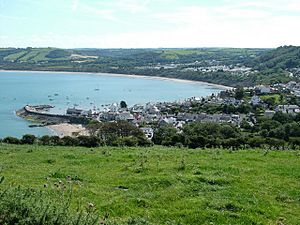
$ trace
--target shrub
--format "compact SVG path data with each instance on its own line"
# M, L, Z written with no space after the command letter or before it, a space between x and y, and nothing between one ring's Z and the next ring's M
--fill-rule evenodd
M77 138L75 138L68 136L64 136L66 137L61 138L60 143L61 145L66 146L75 146L79 145L79 142Z
M49 135L45 135L39 138L39 143L41 143L43 145L50 145L50 136Z
M153 142L145 137L146 136L138 136L137 138L138 142L138 146L147 147L153 146Z
M90 210L86 210L86 212L75 212L71 210L69 204L70 200L64 197L60 197L61 201L56 201L52 200L49 196L42 192L31 189L23 189L19 187L17 188L13 188L2 190L0 188L0 224L4 224L35 225L43 224L47 225L58 224L62 225L77 224L88 224L86 225L98 224L99 220L95 213Z
M50 145L54 145L55 146L60 145L60 140L59 136L51 136L49 137Z
M96 147L100 145L100 139L98 137L94 136L79 136L77 137L78 143L79 146L88 147Z
M9 137L4 138L2 141L3 143L12 144L21 144L21 142L18 138L12 137L9 136Z
M25 136L24 134L21 140L21 143L24 144L34 144L34 143L36 139L36 137L35 136L30 134L26 134Z
M133 147L138 145L138 139L136 137L130 136L128 137L121 137L117 139L117 145L120 146L124 146Z
M291 145L292 149L296 149L295 148L300 146L300 138L298 137L290 137L289 140L289 144Z
M265 143L265 139L260 137L252 137L254 138L249 138L247 141L250 147L262 147Z

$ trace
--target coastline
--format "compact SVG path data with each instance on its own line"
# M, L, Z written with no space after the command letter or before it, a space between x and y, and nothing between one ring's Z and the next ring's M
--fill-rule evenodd
M40 70L42 71L36 70L8 70L0 69L0 72L15 72L24 73L28 72L35 73L54 73L58 74L60 73L74 75L86 74L87 75L108 76L123 77L136 78L140 78L152 80L172 81L174 82L185 83L194 84L205 85L226 90L231 90L235 87L226 86L224 85L207 82L201 81L188 80L175 78L171 78L156 76L151 76L132 74L123 74L111 73L91 72L80 72L60 71L52 71Z
M88 136L89 134L89 133L86 128L85 128L81 125L75 124L65 123L61 123L59 124L44 126L48 129L53 133L58 136L61 137L69 136L73 137L82 135L84 136Z

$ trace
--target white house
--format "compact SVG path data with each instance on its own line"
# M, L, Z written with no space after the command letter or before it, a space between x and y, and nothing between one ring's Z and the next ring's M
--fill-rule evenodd
M156 114L160 112L160 110L156 107L158 106L153 106L155 105L148 107L147 109L150 115L151 114Z
M109 106L109 111L113 112L117 112L118 110L118 104L117 103L113 103L113 104Z
M142 127L144 128L140 128L143 132L147 138L151 140L153 137L154 132L152 128L148 127Z
M253 96L252 97L250 101L250 104L255 105L257 105L261 103L261 100L259 96L255 95Z
M276 111L271 110L267 110L264 112L264 116L268 118L272 118L274 116L275 112Z
M125 112L120 112L116 117L117 120L121 120L132 121L135 119L133 115L129 112L127 111L123 111Z
M256 86L255 89L257 91L262 94L267 94L271 93L271 88L269 86L259 85L260 86Z
M164 118L159 121L159 126L163 126L168 124L173 125L175 125L177 121L177 119L173 117L169 117L171 118Z
M278 105L276 108L276 112L281 111L279 112L287 113L291 114L300 113L300 107L297 105Z

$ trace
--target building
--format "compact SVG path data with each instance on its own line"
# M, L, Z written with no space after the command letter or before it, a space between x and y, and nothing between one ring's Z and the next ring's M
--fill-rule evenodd
M300 107L297 105L278 105L276 108L276 112L281 112L291 114L300 113Z
M116 120L120 120L133 121L135 119L133 115L129 112L127 111L123 111L125 112L120 112L120 113L116 115Z
M261 85L257 86L255 88L256 93L261 94L267 94L271 93L271 88L267 86Z
M150 140L153 138L154 132L152 128L150 127L142 127L144 128L140 128L147 138Z
M83 110L74 108L68 108L66 112L67 115L78 116L80 116L82 114Z
M252 97L250 101L250 104L255 105L259 105L261 102L261 100L259 96L255 95L253 96Z
M274 110L267 110L264 112L264 116L268 118L272 118L274 116L275 112Z

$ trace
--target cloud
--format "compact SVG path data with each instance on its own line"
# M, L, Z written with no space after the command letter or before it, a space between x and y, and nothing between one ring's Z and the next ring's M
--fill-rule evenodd
M79 0L73 0L71 7L72 11L75 12L76 12L78 8Z
M0 14L0 18L10 20L27 20L30 19L26 17L14 16L9 16L2 14Z
M73 0L71 10L81 15L83 15L86 17L93 17L94 21L95 20L99 18L109 21L124 24L124 21L120 20L116 15L116 11L112 8L100 8L99 6L92 4L88 4L81 2L78 0Z
M1 43L24 47L31 46L35 47L48 46L67 48L87 47L98 48L135 48L158 47L276 47L287 44L300 45L300 32L298 28L300 19L300 7L296 0L288 0L283 4L280 0L249 1L225 0L225 4L207 5L198 1L194 4L185 4L167 0L152 0L140 1L136 0L92 1L72 0L71 10L81 16L70 21L74 23L79 20L88 24L81 23L76 30L76 36L72 32L63 30L54 34L44 34L13 37L9 39L1 39ZM89 34L80 32L80 26L92 26L94 31ZM135 19L133 26L127 26L127 15ZM101 19L106 21L100 30L97 25ZM170 7L162 7L162 3L168 5L169 2ZM70 12L70 3L66 9ZM111 29L112 24L116 27Z
M115 5L121 10L127 11L131 13L138 13L147 11L148 7L148 5L150 2L150 0L139 1L137 0L124 0L120 1L117 1Z

